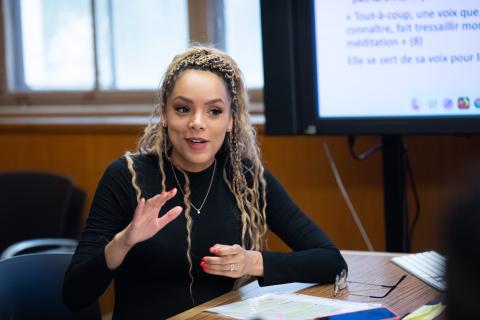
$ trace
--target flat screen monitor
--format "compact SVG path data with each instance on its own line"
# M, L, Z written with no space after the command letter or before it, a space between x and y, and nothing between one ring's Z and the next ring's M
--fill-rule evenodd
M264 93L267 134L471 134L480 132L480 2L476 0L305 0L272 0L262 2L262 19L265 83Z

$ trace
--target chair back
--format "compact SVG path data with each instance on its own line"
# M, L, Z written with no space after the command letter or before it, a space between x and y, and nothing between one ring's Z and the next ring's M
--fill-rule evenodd
M101 319L101 315L99 306L97 302L90 306L78 312L71 312L64 304L62 298L62 290L65 272L71 260L72 253L57 253L46 252L42 253L37 253L21 255L0 261L0 319L10 319L14 320L33 319L48 319L52 320L61 319L83 319L87 320L92 319Z
M63 231L66 213L71 198L73 187L73 183L71 179L63 176L49 173L35 172L12 172L10 173L0 173L0 253L8 246L19 241L34 238L40 238L59 237L63 236Z
M13 244L8 247L1 253L0 257L0 261L6 259L19 255L32 253L43 252L63 252L74 253L76 248L78 245L78 240L74 239L66 238L40 238L38 239L34 239L24 240Z
M71 194L70 201L68 205L64 223L63 228L63 237L68 238L72 238L79 239L80 237L82 222L82 216L85 203L86 199L86 192L74 186Z

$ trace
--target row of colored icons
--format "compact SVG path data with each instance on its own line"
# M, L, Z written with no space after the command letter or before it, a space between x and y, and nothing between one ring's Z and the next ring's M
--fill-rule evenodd
M450 98L443 99L442 104L443 108L448 109L452 109L456 106L459 109L470 109L471 105L470 98L468 97L460 97L455 101ZM427 107L431 109L437 108L439 103L437 99L430 99L424 106L419 99L414 98L411 103L411 107L415 110L419 110L423 107ZM473 106L474 105L476 109L480 109L480 96L474 100Z

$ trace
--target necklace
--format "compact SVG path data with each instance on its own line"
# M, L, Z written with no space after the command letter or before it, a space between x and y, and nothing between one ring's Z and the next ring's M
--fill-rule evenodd
M188 201L192 207L196 210L197 214L200 214L203 207L208 197L213 181L215 173L216 165L216 160L214 157L214 166L212 175L208 189L206 194L201 204L198 208L188 199ZM185 195L185 194L180 184L175 171L172 161L170 161L171 166L174 177L179 188L184 197Z

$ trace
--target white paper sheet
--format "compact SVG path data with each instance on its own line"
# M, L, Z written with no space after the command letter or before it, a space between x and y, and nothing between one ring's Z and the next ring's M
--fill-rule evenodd
M281 294L274 294L267 294L237 302L207 309L205 311L216 313L221 315L238 319L251 319L274 320L296 320L313 319L317 317L359 310L368 309L379 306L381 304L350 302L341 300L318 297L293 293Z

